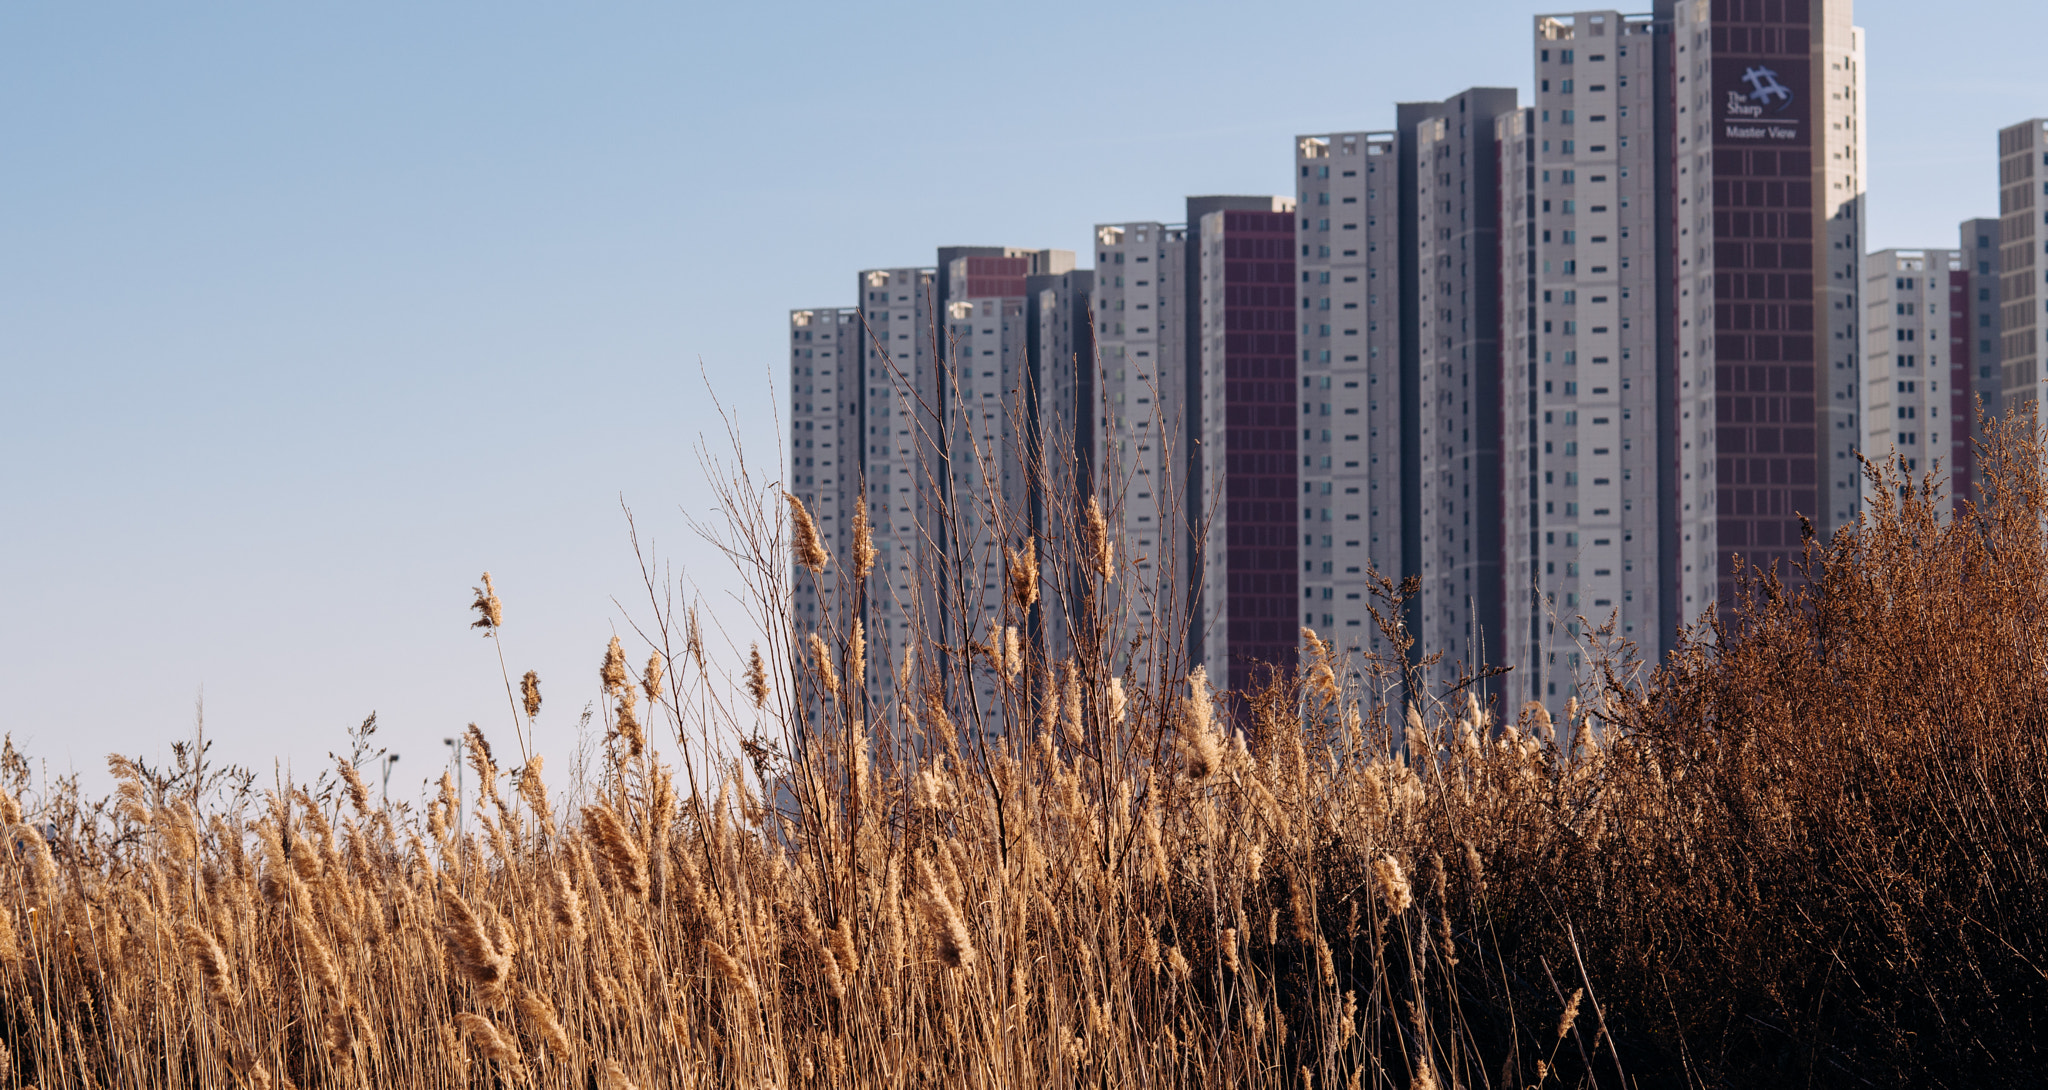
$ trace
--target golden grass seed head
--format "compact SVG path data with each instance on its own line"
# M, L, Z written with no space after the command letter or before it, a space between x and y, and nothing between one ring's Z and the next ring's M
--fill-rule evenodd
M634 1083L616 1060L606 1059L605 1066L606 1090L639 1090L638 1086Z
M1099 503L1094 496L1090 496L1086 506L1083 528L1083 560L1092 572L1106 585L1113 580L1115 567L1114 556L1114 543Z
M1172 944L1164 947L1163 961L1166 972L1175 982L1186 982L1192 975L1192 967L1178 944Z
M1182 699L1179 726L1182 733L1186 760L1186 772L1191 779L1201 781L1221 770L1225 756L1224 747L1212 728L1213 705L1205 668L1198 665L1190 674L1188 680L1189 692Z
M348 760L336 757L337 768L352 804L359 813L368 813L370 808L367 788L358 771Z
M729 985L753 998L758 999L760 994L758 985L742 964L728 951L725 945L713 940L706 940L704 947L718 973Z
M820 684L832 699L839 699L841 692L841 681L833 662L829 647L819 633L813 631L808 635L807 642L811 654L813 670Z
M488 992L496 992L508 978L511 968L510 958L498 945L482 920L450 883L443 888L441 898L447 921L445 932L446 942L458 965L472 983Z
M629 756L637 758L645 749L645 737L636 713L637 701L637 691L629 685L621 689L615 709L615 725L617 732L627 743Z
M471 1012L465 1012L457 1016L457 1020L476 1049L488 1059L513 1068L521 1066L522 1058L513 1042L487 1018Z
M764 659L761 654L758 643L754 643L751 648L746 677L746 688L755 708L759 710L764 708L770 693Z
M536 717L541 709L542 703L538 674L533 670L528 670L521 679L520 686L521 701L525 713L529 719Z
M1077 663L1070 659L1060 664L1059 710L1065 736L1069 744L1078 747L1085 742L1081 672Z
M464 751L478 779L479 799L491 801L498 799L498 769L495 763L494 754L485 736L475 723L469 723L464 733L465 741ZM317 809L308 799L309 818L318 821Z
M615 810L605 804L593 804L582 808L586 826L627 889L637 899L645 900L649 892L646 854L636 839L631 835Z
M303 959L312 969L317 980L338 1002L348 998L347 983L331 948L310 921L307 914L297 914L293 919Z
M600 679L603 690L607 695L620 691L630 685L630 678L622 645L618 637L613 635L609 642L600 669Z
M1010 585L1011 598L1020 610L1027 610L1039 600L1039 574L1035 542L1035 537L1026 537L1022 549L1015 549L1007 545L1003 547L1006 571Z
M1576 988L1569 998L1560 1019L1560 1023L1557 1033L1557 1039L1561 1041L1569 1035L1575 1023L1584 994L1584 988Z
M1004 653L1002 659L1003 670L1006 676L1013 681L1021 675L1025 662L1020 632L1016 626L1007 626L1004 631Z
M1411 886L1399 861L1392 854L1387 854L1374 861L1373 866L1377 889L1389 912L1398 915L1405 912L1412 906L1413 900Z
M848 684L858 687L865 685L866 671L866 642L864 632L864 622L856 617L847 646L845 676Z
M871 524L867 513L868 503L867 497L864 491L860 496L856 505L853 524L854 536L853 556L857 578L866 579L872 571L877 554L873 541Z
M532 1024L544 1047L559 1060L566 1063L574 1059L575 1051L572 1043L550 1003L531 989L521 987L518 999L519 1009L528 1022Z
M208 987L209 994L224 1007L235 1009L241 1005L241 993L225 953L213 934L194 920L189 918L182 923L187 953L192 957ZM0 964L7 964L6 947L12 945L12 923L0 917Z
M482 576L483 587L473 588L475 595L471 608L478 613L478 618L470 627L486 629L486 635L493 633L502 625L503 614L501 601L495 592L491 574L485 571Z
M658 702L661 693L664 674L664 664L661 654L658 650L650 653L640 681L641 687L651 706Z
M853 933L853 921L850 913L842 913L837 926L828 933L829 942L842 974L850 982L859 971L859 961Z
M935 932L940 960L950 968L960 970L971 969L976 961L977 953L967 926L943 880L928 858L920 855L918 862L926 910Z
M829 562L829 555L821 543L815 523L802 501L795 494L784 492L792 519L794 556L799 564L815 575L822 572Z
M1472 841L1464 840L1462 846L1468 879L1474 892L1483 894L1487 888L1484 867L1481 855Z

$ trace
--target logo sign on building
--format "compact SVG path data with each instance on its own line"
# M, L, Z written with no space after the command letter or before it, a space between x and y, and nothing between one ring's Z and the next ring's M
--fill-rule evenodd
M1714 109L1718 127L1717 143L1759 143L1777 145L1805 143L1810 114L1806 100L1809 83L1809 61L1804 57L1720 56L1713 61Z

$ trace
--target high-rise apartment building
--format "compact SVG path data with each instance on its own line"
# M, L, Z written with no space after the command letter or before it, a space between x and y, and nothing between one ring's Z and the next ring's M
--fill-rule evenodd
M1094 272L1070 268L1066 271L1032 275L1026 278L1028 338L1026 383L1035 395L1028 399L1029 433L1025 453L1026 468L1036 477L1031 489L1031 518L1042 556L1047 543L1080 541L1083 503L1098 487L1096 469L1103 442L1101 409L1092 326ZM1029 622L1041 628L1047 652L1055 662L1070 656L1072 635L1063 606L1078 601L1078 587L1041 587L1041 609Z
M2042 287L2044 270L2048 270L2048 224L2039 222L2048 218L2048 160L2048 119L2034 118L2003 129L1998 133L2000 213L1999 248L2000 363L2002 367L2002 409L2040 427L2040 385L2048 375L2048 322L2044 322L2042 300L2048 296Z
M858 275L859 306L791 312L792 489L808 507L834 563L819 579L797 567L792 618L798 631L843 639L857 618L865 628L867 676L855 690L871 705L867 714L895 705L897 671L914 653L911 635L921 629L951 640L982 639L1001 616L1003 547L1046 532L1046 456L1092 458L1094 442L1081 409L1093 394L1089 376L1073 362L1093 355L1088 336L1091 274L1074 271L1071 252L984 247L941 249L939 267L868 269ZM877 559L859 601L848 601L852 575L837 568L851 562L854 511L865 503ZM1055 610L1036 620L1055 649L1063 647L1064 629Z
M940 278L945 282L942 324L946 358L939 395L943 413L945 521L926 535L938 553L926 575L936 602L937 631L949 640L984 640L1004 618L1004 547L1016 548L1043 530L1033 516L1042 509L1041 478L1032 462L1040 391L1030 351L1034 323L1027 314L1031 277L1071 273L1074 263L1071 251L964 248L941 252ZM993 678L980 674L984 709L994 707Z
M850 539L852 506L860 470L842 421L855 396L849 380L859 364L860 313L854 308L816 308L790 312L791 358L790 408L792 424L790 488L809 508L827 546L837 557ZM835 580L821 580L815 589L800 571L795 587L799 620L829 611L837 604Z
M1440 102L1397 105L1401 221L1399 225L1403 391L1404 571L1419 576L1420 595L1410 609L1411 628L1423 653L1442 653L1437 682L1502 664L1504 647L1502 334L1500 204L1502 183L1495 120L1517 108L1514 89L1474 88Z
M1866 281L1862 297L1865 318L1860 449L1873 460L1900 459L1907 474L1917 484L1951 470L1957 453L1968 449L1971 415L1961 410L1972 389L1954 351L1953 335L1961 324L1966 275L1957 251L1892 249L1869 254L1865 260ZM1949 512L1954 492L1944 488L1937 502L1941 514Z
M1589 631L1611 624L1613 634L1661 652L1678 622L1665 550L1678 530L1677 460L1669 389L1671 276L1667 239L1668 147L1658 132L1669 33L1654 17L1606 10L1536 17L1532 53L1536 75L1536 105L1501 118L1499 136L1511 191L1502 194L1504 247L1508 500L1505 516L1510 707L1531 699L1561 705L1587 666Z
M1194 548L1190 529L1200 512L1193 509L1189 465L1195 446L1190 430L1190 372L1187 330L1187 232L1186 225L1141 221L1095 226L1095 326L1103 388L1096 410L1104 451L1101 504L1117 536L1116 549L1133 563L1122 585L1112 585L1129 623L1140 630L1180 632L1191 622Z
M1405 392L1401 369L1399 156L1397 133L1345 132L1296 137L1296 254L1299 300L1301 623L1348 651L1391 654L1373 617L1375 576L1398 582L1402 575L1401 409Z
M924 605L918 574L933 482L925 475L935 443L936 371L933 360L935 270L914 267L864 270L856 277L862 323L849 350L859 366L852 376L855 396L842 432L857 461L857 502L865 502L877 555L860 610L868 647L866 688L879 708L894 707L897 669L911 651L910 640L919 609Z
M1846 0L1655 0L1652 14L1597 10L1541 16L1533 23L1534 103L1520 109L1513 89L1485 88L1397 108L1395 130L1297 137L1293 197L1190 197L1184 221L1098 224L1092 277L1055 252L982 247L943 249L925 294L941 335L912 352L924 376L860 412L920 405L933 418L872 446L867 488L885 472L908 506L931 572L914 607L951 638L982 638L1001 613L1001 548L1034 533L1064 533L1053 491L1099 495L1138 574L1116 588L1131 622L1188 628L1190 657L1239 692L1295 662L1301 625L1365 652L1378 651L1369 573L1417 579L1406 619L1422 653L1444 656L1433 684L1509 666L1486 694L1560 704L1587 679L1593 631L1603 626L1654 655L1671 647L1680 628L1734 595L1736 566L1788 569L1806 526L1823 536L1854 521L1861 503L1857 451L1902 440L1940 413L1940 456L1969 495L1972 393L2032 406L2041 347L2033 308L2034 182L2048 178L2048 122L2027 122L2001 134L2002 220L1966 223L1958 251L1930 258L1910 301L1900 253L1866 284L1862 240L1864 178L1862 41ZM1905 378L1899 342L1865 341L1904 332L1896 305L1932 306L1912 336L1939 336L1939 377Z
M1293 202L1287 198L1188 198L1189 322L1199 397L1199 491L1192 499L1204 526L1198 628L1203 638L1202 658L1213 681L1241 694L1263 684L1272 671L1292 669L1299 645L1300 564L1298 494L1295 235Z
M1679 380L1682 404L1690 392L1710 383L1715 393L1713 433L1699 420L1681 420L1683 470L1712 480L1716 602L1734 600L1734 566L1789 569L1802 548L1802 516L1823 536L1855 520L1859 507L1858 438L1864 172L1862 31L1852 25L1849 0L1662 0L1658 10L1672 12L1676 74L1676 248L1679 268ZM1696 568L1705 559L1695 539L1682 559Z
M860 470L850 423L857 412L858 400L853 379L859 368L862 321L857 308L818 308L792 311L789 316L791 441L786 486L810 511L824 545L837 564L850 555L854 509L858 502ZM797 632L838 631L852 622L843 611L847 599L836 570L814 575L799 565L792 567L792 625ZM814 722L819 712L814 693L806 695L806 719Z
M1962 289L1961 324L1949 349L1963 366L1970 393L1962 409L1970 423L1969 442L1955 456L1951 473L1954 496L1974 501L1980 498L1978 444L1984 441L1986 420L2003 415L2005 378L2001 361L2000 307L2001 281L2000 221L1996 217L1962 221L1958 250L1963 268L1957 282Z

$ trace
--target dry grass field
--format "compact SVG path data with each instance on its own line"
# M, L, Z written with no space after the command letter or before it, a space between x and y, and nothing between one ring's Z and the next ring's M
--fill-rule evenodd
M1993 432L1984 505L1937 523L1926 496L1882 481L1862 531L1809 542L1802 579L1764 574L1663 663L1601 642L1607 673L1564 717L1482 706L1470 685L1411 692L1409 662L1347 659L1309 632L1301 664L1260 693L1220 694L1178 658L1176 632L1131 634L1116 588L1130 577L1090 498L1072 496L1073 541L1010 537L1000 634L921 630L895 708L867 698L864 632L845 617L814 633L788 627L791 576L859 585L872 558L826 555L774 488L726 467L723 541L756 594L766 641L740 677L719 677L692 613L655 581L631 645L592 650L605 694L601 754L571 775L518 756L541 691L508 672L504 732L471 730L465 779L418 806L381 805L369 786L370 731L316 783L268 785L184 745L168 767L113 758L120 793L100 802L38 784L9 745L0 806L0 1087L1119 1087L2042 1086L2048 1050L2048 505L2033 446ZM1032 620L1054 603L1073 623L1072 655L1052 662ZM485 635L516 631L489 586L476 609ZM1383 629L1401 643L1399 587L1387 586Z

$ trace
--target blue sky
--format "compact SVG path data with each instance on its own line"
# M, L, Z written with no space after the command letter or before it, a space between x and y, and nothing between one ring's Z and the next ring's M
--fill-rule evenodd
M769 381L781 368L786 309L851 301L857 267L926 263L941 243L1087 247L1093 222L1176 217L1187 192L1288 192L1293 133L1390 126L1395 100L1439 98L1473 84L1529 87L1528 3L864 5L185 5L10 3L0 13L0 727L56 772L98 773L108 750L158 755L189 727L201 688L219 755L307 771L373 708L402 761L393 792L440 770L442 736L507 719L493 649L466 629L469 588L490 568L508 604L507 664L540 670L549 699L542 745L565 757L600 656L638 585L619 503L724 619L732 582L683 517L710 506L694 447L719 428L714 391L762 460L780 449ZM1869 33L1870 245L1950 246L1961 217L1995 214L1995 128L2048 111L2048 75L2037 62L2048 10L2033 3L1864 1L1856 14Z

